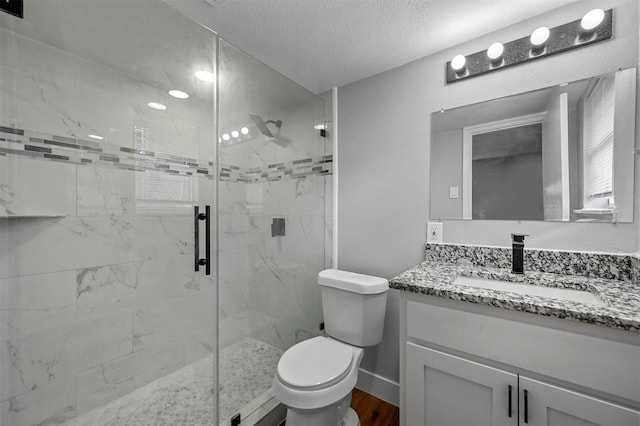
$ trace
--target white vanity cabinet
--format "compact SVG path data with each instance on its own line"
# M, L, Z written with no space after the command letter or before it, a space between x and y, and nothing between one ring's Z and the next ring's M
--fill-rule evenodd
M401 302L401 424L407 426L456 426L463 425L486 426L593 426L640 426L640 334L525 313L403 292Z
M406 378L406 408L403 414L403 424L408 425L449 426L464 425L487 426L517 426L518 398L517 392L518 376L514 374L408 342L406 346L407 373Z
M609 426L635 426L640 425L640 412L617 405L610 402L539 381L520 376L519 380L520 410L520 424L535 426L591 426L596 425Z

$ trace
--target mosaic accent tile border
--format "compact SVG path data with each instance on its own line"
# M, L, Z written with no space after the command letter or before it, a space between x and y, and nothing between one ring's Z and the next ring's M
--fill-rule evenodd
M558 251L531 249L524 248L524 270L559 274L576 275L587 277L629 281L632 281L632 256L598 253ZM426 244L425 251L425 260L452 264L469 262L473 265L504 269L511 269L511 248L479 246L472 246L449 244Z
M122 147L111 144L48 134L33 131L0 126L0 156L6 156L48 161L56 161L79 165L93 165L141 172L150 171L159 171L174 175L213 179L215 174L216 166L214 162L200 162L196 159L141 149ZM313 158L308 158L268 165L264 167L245 168L232 165L220 164L219 177L221 181L245 183L271 182L286 179L295 179L332 174L332 154Z
M278 181L284 179L292 179L303 178L314 175L332 175L332 155L322 156L322 157L297 160L268 165L266 168L257 167L247 168L242 168L235 166L220 166L220 180L225 181L251 183L269 181L267 182Z

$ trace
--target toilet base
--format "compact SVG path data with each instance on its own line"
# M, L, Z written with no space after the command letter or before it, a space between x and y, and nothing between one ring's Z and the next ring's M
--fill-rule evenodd
M347 396L337 403L319 409L311 410L301 410L289 407L287 408L286 423L287 426L360 426L359 418L356 412L350 407L351 397L351 392Z
M360 426L361 424L359 420L359 418L356 412L351 408L349 408L340 425L338 426Z

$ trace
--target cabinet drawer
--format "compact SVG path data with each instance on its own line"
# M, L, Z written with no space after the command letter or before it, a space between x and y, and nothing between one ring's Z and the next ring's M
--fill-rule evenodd
M427 342L457 350L495 361L634 401L640 401L640 346L512 320L407 300L407 336Z

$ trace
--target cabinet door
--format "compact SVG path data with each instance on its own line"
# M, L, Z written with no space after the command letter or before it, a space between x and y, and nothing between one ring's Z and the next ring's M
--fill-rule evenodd
M406 411L403 424L414 426L458 426L463 425L486 426L517 426L517 375L493 368L411 343L406 343Z
M596 425L607 426L640 426L640 412L572 391L521 376L519 380L520 392L520 424L530 426L592 426Z

